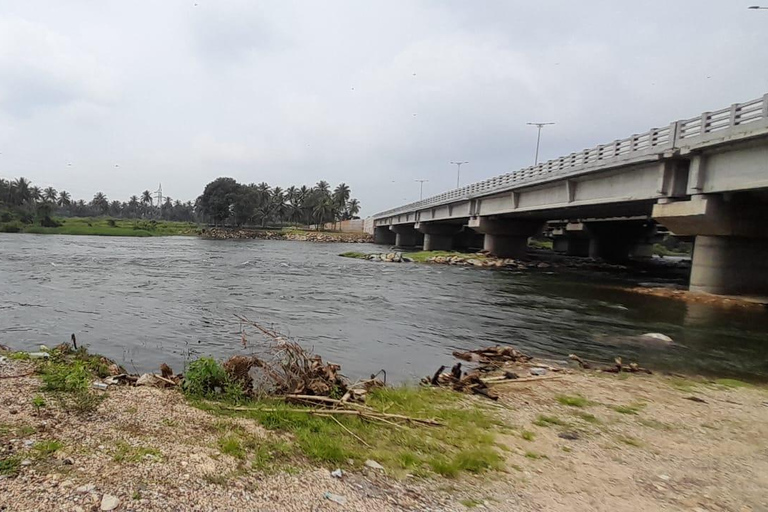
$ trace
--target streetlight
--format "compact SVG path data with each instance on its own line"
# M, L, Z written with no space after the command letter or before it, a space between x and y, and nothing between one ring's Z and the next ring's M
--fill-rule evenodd
M757 10L768 10L768 7L762 6L752 5L754 6L749 6L748 9Z
M534 165L538 165L538 159L540 143L541 133L542 128L547 125L554 125L554 122L536 123L530 123L530 122L526 125L536 126L538 129L536 149L535 157L535 161Z
M470 162L466 161L458 161L456 162L452 161L449 163L456 165L457 165L457 179L456 188L459 188L460 184L460 169L461 165L462 165Z
M423 198L423 184L424 182L428 182L430 180L424 179L416 179L413 181L419 182L420 184L420 200L424 199Z

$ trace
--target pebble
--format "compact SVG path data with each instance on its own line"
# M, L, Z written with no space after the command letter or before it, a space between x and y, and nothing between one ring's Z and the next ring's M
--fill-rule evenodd
M343 476L343 472L340 468L335 470L330 473L332 477L338 478L342 478Z
M368 459L364 463L366 467L373 469L382 470L384 470L384 467L376 461Z
M93 492L96 488L94 484L86 484L76 488L76 492L79 493L88 493Z
M102 498L100 508L101 511L111 511L115 509L119 506L120 502L119 498L113 495L105 494Z
M347 501L347 499L343 496L328 492L326 492L324 496L327 499L341 505L345 505Z

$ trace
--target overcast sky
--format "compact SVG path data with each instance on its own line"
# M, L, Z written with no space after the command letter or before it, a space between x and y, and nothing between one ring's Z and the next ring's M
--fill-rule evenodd
M364 216L419 198L417 178L425 180L425 197L454 187L456 175L450 160L469 160L461 172L465 184L532 164L536 132L526 121L557 122L543 132L541 159L553 158L768 93L768 12L745 9L758 0L528 1L461 0L385 1L121 0L0 0L0 177L24 176L39 185L69 190L75 198L89 199L99 190L120 201L162 183L164 192L175 199L194 200L208 181L219 176L283 186L345 181L362 204Z

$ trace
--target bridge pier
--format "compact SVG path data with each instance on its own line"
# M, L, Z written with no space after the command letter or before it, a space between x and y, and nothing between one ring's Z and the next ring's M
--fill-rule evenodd
M590 242L589 234L584 224L579 222L572 222L561 228L556 228L553 232L553 251L571 256L576 256L585 257L589 256Z
M424 244L423 243L423 234L416 230L412 224L399 224L390 226L390 230L395 233L395 246L403 248L409 248Z
M394 245L396 242L396 234L388 228L390 226L378 226L374 228L374 243L384 245Z
M691 200L654 205L653 216L674 234L684 236L695 236L690 283L689 290L724 295L755 295L768 296L768 224L765 219L766 203L762 196L744 193L724 196L718 195L694 195Z
M526 254L529 238L539 233L544 225L544 221L532 220L490 219L483 217L470 218L468 226L477 232L484 234L484 242L483 249L493 255L502 258L519 258Z
M424 234L423 250L428 251L434 251L439 250L448 251L452 249L454 245L454 238L462 229L462 225L452 224L424 223L419 223L415 226L417 231Z

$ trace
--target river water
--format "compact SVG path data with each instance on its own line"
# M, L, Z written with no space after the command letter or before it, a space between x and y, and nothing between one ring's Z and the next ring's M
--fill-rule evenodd
M573 352L587 358L611 361L616 355L654 369L768 381L768 313L762 310L727 309L633 294L603 284L608 279L596 274L500 271L432 265L375 263L336 256L347 250L380 251L380 246L352 244L323 244L263 240L219 241L183 237L141 238L0 234L0 342L16 349L36 349L41 343L52 347L76 332L79 342L122 363L130 371L154 371L164 361L180 372L186 361L203 354L221 358L254 350L242 347L237 314L279 330L332 361L340 363L348 377L361 377L384 368L393 381L413 380L432 372L442 364L454 364L451 351L508 343L532 355L563 359ZM648 343L637 336L650 332L661 332L675 339L674 345ZM260 336L248 329L249 344L258 345Z

